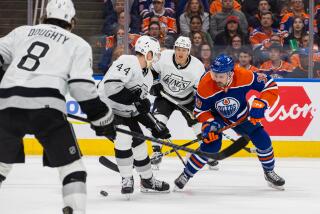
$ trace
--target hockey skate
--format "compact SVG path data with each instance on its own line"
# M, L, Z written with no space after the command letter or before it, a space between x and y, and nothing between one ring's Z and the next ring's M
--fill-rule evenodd
M121 193L125 195L128 200L130 199L130 195L132 195L134 190L134 183L133 176L131 177L123 177L122 180L122 184Z
M159 164L161 163L162 159L161 146L152 146L153 150L153 152L151 156L151 164L152 170L159 170Z
M207 162L209 170L219 170L219 165L218 167L219 162L218 161L213 159L209 159Z
M278 175L272 170L273 171L265 171L264 174L265 179L270 187L275 188L273 189L284 190L284 188L285 180Z
M182 190L188 181L189 181L190 177L183 172L182 172L178 178L174 180L175 186L174 191Z
M152 178L146 179L142 179L141 177L141 186L140 188L141 192L146 193L155 193L153 192L160 193L168 193L170 192L170 188L169 184L163 181L158 180L154 178L154 176L150 177Z

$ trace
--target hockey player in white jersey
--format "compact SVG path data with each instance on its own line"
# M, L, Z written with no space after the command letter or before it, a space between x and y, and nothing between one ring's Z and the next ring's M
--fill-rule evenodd
M4 63L9 65L0 84L0 183L4 181L12 167L12 163L23 163L25 158L22 141L25 134L34 134L44 148L44 166L57 167L63 185L62 190L64 206L63 213L68 214L84 214L86 209L86 170L81 159L81 154L71 125L66 118L66 105L65 96L68 91L78 101L83 112L87 114L88 119L97 135L115 139L115 130L112 111L99 98L92 76L93 72L91 67L92 59L92 50L88 43L71 32L72 27L71 22L75 15L75 10L71 0L51 0L47 5L45 23L34 26L22 26L15 29L6 36L0 39L0 68Z
M193 111L194 105L194 96L199 81L205 70L204 66L201 61L191 55L190 56L191 42L188 37L181 36L175 41L174 50L164 50L161 54L161 58L157 63L153 63L151 68L154 74L156 80L151 89L151 94L156 96L153 109L153 113L156 118L163 123L166 124L174 110L179 110L186 120L189 127L191 127L196 135L201 134L201 126L196 119L192 119L186 111L182 110L161 95L161 92L165 93L171 99L183 106L191 112ZM161 144L153 143L152 165L154 169L158 169L161 159ZM212 165L216 165L217 161L212 161Z
M159 138L170 138L168 129L161 123L156 124L162 128L156 130L156 125L150 118L150 102L147 97L153 82L153 77L149 68L152 62L156 62L160 56L160 46L158 41L151 37L147 36L141 36L137 41L135 45L136 55L122 55L113 63L102 80L99 85L99 94L102 100L111 105L115 115L115 124L124 129L142 133L139 123L151 130L153 135ZM134 192L133 164L136 170L140 175L141 179L141 192L169 192L169 183L155 179L153 175L145 141L118 132L117 137L114 141L115 145L115 155L120 174L122 178L122 186L121 193L129 197Z

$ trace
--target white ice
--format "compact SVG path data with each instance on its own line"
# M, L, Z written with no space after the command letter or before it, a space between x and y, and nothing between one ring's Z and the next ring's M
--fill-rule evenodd
M274 190L267 186L258 160L254 158L231 158L220 162L220 169L216 171L202 170L188 183L183 192L172 192L168 194L144 194L139 192L139 177L135 174L135 192L131 201L127 201L120 193L120 175L98 164L97 157L84 157L85 162L88 172L88 193L87 214L181 214L256 214L320 214L320 159L277 159L276 172L286 179L285 191ZM0 190L0 214L57 214L62 213L62 201L60 191L60 183L57 170L41 167L41 157L28 157L25 165L16 165ZM157 178L167 180L173 188L173 181L181 172L183 167L177 158L165 158L159 171L155 173ZM109 196L104 197L99 194L100 190L108 191Z

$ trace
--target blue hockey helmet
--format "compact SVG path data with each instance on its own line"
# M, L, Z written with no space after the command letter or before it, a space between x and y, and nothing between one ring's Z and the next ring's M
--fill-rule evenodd
M234 62L232 58L231 57L224 54L220 54L214 59L210 67L211 67L212 71L216 73L226 73L231 71L232 72L234 68Z

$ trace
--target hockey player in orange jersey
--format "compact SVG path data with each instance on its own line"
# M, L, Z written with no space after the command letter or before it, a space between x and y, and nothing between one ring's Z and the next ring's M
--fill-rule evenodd
M257 149L257 155L262 165L265 178L270 186L277 189L284 189L285 180L274 172L274 168L275 162L273 153L273 149L269 135L264 129L260 122L263 120L266 109L273 105L278 98L278 89L277 85L270 76L262 73L255 73L242 68L234 68L234 63L231 57L222 54L215 58L209 71L201 78L197 91L196 98L196 106L193 113L202 124L202 132L203 142L200 147L201 151L216 153L221 149L222 139L222 134L217 134L217 130L221 129L222 127L238 121L244 121L232 129L241 135L247 135L251 140ZM187 165L181 175L174 181L177 188L182 189L191 177L192 177L207 163L207 158L193 154L187 161ZM245 95L251 90L255 90L261 92L259 97L255 98L250 109Z

